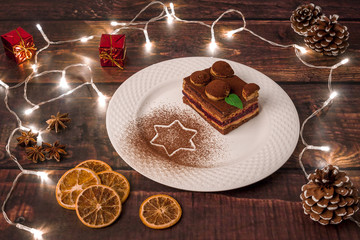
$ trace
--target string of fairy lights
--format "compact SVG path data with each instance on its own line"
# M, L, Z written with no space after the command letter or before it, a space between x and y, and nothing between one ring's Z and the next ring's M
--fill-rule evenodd
M41 134L46 130L37 130L31 127L23 125L21 120L17 113L11 109L8 103L8 96L10 91L24 85L24 98L31 107L25 110L23 114L28 115L40 108L43 105L60 99L76 91L85 86L90 85L98 95L98 100L100 105L105 106L107 98L97 87L94 82L91 67L85 63L79 63L70 65L61 70L51 70L38 73L39 66L38 59L38 55L52 45L56 45L75 42L80 42L85 43L90 40L100 36L96 35L86 36L75 39L63 41L51 41L44 32L41 26L38 23L36 26L47 44L35 53L31 74L23 81L13 86L10 86L0 79L0 84L5 90L4 102L7 109L17 120L17 127L13 129L10 135L5 148L8 155L17 165L20 171L14 180L1 208L4 218L9 224L26 231L32 233L35 239L42 239L43 231L33 228L11 221L5 211L6 204L9 200L21 175L35 175L39 177L45 182L48 178L48 173L44 171L37 171L24 169L15 156L11 153L10 145L15 134L20 130L27 131L31 130L36 133L39 133L38 139L41 144ZM308 175L302 162L303 155L306 151L311 150L330 151L330 146L321 146L311 145L306 142L303 135L307 122L329 105L337 95L337 92L332 89L332 75L333 71L350 60L346 58L332 66L315 66L304 61L300 56L308 51L305 48L296 44L284 45L271 41L255 33L246 27L246 21L244 15L239 11L234 9L230 9L222 13L211 25L201 21L192 21L184 20L176 16L173 3L169 4L170 12L166 5L160 1L153 1L146 6L129 22L120 22L112 21L110 26L121 26L115 30L110 34L115 34L123 30L138 30L143 32L145 40L145 48L147 51L151 49L153 44L150 40L148 33L148 25L153 22L167 19L168 24L173 24L175 21L190 24L198 24L210 28L210 40L209 49L213 54L218 47L215 38L214 27L223 16L230 13L235 13L241 16L243 26L227 32L225 36L231 38L236 34L245 31L273 46L284 48L294 48L295 56L305 65L311 68L324 69L330 70L328 77L328 85L329 95L328 99L323 102L323 105L304 120L301 126L300 133L300 137L304 147L300 153L298 159L300 166L307 178ZM32 79L52 73L57 73L61 76L59 80L59 86L65 89L69 88L66 78L66 71L70 68L76 68L77 66L88 70L90 75L90 79L74 88L67 91L58 96L39 103L34 103L28 99L27 92L28 84ZM161 13L147 21L140 21L136 22L136 19L146 10L151 6L156 4L161 5L162 9ZM360 223L354 219L350 218L353 221L360 227ZM138 25L143 25L143 27L138 27Z

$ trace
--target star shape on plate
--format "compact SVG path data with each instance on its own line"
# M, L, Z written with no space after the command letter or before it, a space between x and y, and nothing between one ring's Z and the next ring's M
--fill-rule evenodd
M170 158L172 156L177 152L181 150L195 151L196 147L192 139L197 134L197 130L184 127L179 120L174 120L171 124L167 125L154 125L154 127L156 134L150 142L151 145L162 147Z

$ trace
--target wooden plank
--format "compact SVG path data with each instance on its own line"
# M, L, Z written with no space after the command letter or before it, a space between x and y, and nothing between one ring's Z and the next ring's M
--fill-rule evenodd
M130 20L144 7L152 1L116 1L106 0L88 1L84 0L70 1L54 1L38 0L29 2L25 0L18 0L16 5L10 1L3 2L0 11L0 20L93 20L111 20L115 19L124 20ZM218 16L228 9L236 9L242 11L248 19L289 19L292 11L303 2L295 0L283 1L271 1L257 0L253 1L247 0L242 1L232 0L215 1L207 0L203 1L199 0L195 0L190 3L185 0L179 0L175 1L162 1L169 7L170 2L174 3L177 16L184 19L211 19L215 20ZM349 0L340 1L330 0L320 0L315 3L322 7L325 14L339 14L342 19L360 19L360 6L353 1ZM161 7L156 5L140 15L140 19L149 19L161 13ZM237 18L236 14L225 17L228 18Z
M197 56L211 56L208 46L210 39L210 32L208 28L202 26L178 23L170 27L165 23L154 23L149 26L149 35L154 47L150 53L145 51L143 33L139 31L126 31L127 37L127 56L126 69L122 71L115 67L102 68L99 63L98 51L99 37L86 43L76 43L53 46L39 55L40 71L55 69L61 69L70 64L87 62L93 69L94 78L96 82L122 82L138 71L152 64L175 58ZM307 68L296 57L293 49L284 49L272 46L245 32L237 34L231 40L224 36L226 31L240 27L240 22L233 21L224 23L220 22L216 29L216 37L219 47L213 56L239 62L254 68L262 72L278 82L326 82L328 75L328 70ZM360 27L360 22L348 22L351 34L349 50L344 55L337 58L327 57L310 52L303 58L312 64L331 66L346 57L350 58L350 62L334 71L334 82L360 82L360 61L358 57L360 42L355 40L360 38L360 32L354 30ZM108 22L99 22L95 21L79 22L74 21L60 22L53 21L43 23L43 29L52 41L75 39L86 35L108 33L113 29ZM273 41L284 44L290 44L295 43L304 46L301 38L294 33L287 21L249 21L248 28ZM0 65L1 79L6 82L13 83L25 79L30 72L32 63L28 62L18 66L3 54L1 54L0 60L4 63ZM38 48L44 47L45 43L35 26L35 22L4 22L0 27L0 32L6 32L20 25L34 35L35 43ZM79 82L89 77L84 70L80 70L82 75L73 78L69 77L69 81ZM54 75L37 79L37 82L59 81L59 76ZM71 70L79 75L79 68ZM1 48L0 53L4 52Z
M339 225L325 227L310 220L303 212L297 193L293 193L296 185L303 181L301 174L287 174L282 183L273 178L250 187L226 192L214 193L205 193L189 192L163 187L157 187L155 183L135 173L121 171L130 181L132 188L130 196L123 206L123 211L119 219L110 227L96 230L87 228L78 220L74 211L64 209L57 204L54 194L55 183L63 171L55 171L50 177L54 182L45 185L38 182L36 176L26 176L22 177L7 207L7 212L11 219L25 218L25 224L43 230L45 239L98 239L100 235L102 239L119 239L119 237L130 239L235 239L240 237L246 239L299 239L318 238L325 239L329 237L340 239L356 239L360 237L358 229L354 223L347 221ZM159 231L149 229L142 224L138 216L138 210L141 202L149 196L159 193L166 193L176 198L182 206L183 216L179 223L170 229ZM3 218L0 218L0 227L3 239L32 239L29 234L5 223ZM10 170L2 170L0 190L1 201L10 187L10 182L15 176L18 171ZM286 199L280 199L287 194Z
M48 125L44 122L53 114L59 112L68 112L72 120L67 130L56 134L54 132L41 134L44 141L52 143L57 140L67 145L68 156L60 163L53 161L39 164L35 164L26 159L25 152L21 147L17 147L15 137L11 145L11 149L26 168L67 169L87 159L95 158L111 163L115 169L130 169L117 154L111 144L107 134L105 123L105 109L100 107L97 102L97 94L90 88L86 87L72 95L60 100L43 106L30 116L26 116L22 113L28 106L22 97L22 89L11 92L10 105L15 111L19 113L26 126L33 126L38 129L44 129ZM360 89L360 84L335 84L334 89L340 93L327 113L310 121L305 130L304 135L309 144L322 145L329 145L332 149L330 153L314 151L304 154L304 163L309 168L322 166L326 161L344 168L359 168L360 130L360 116L359 112L360 100L358 96ZM301 122L326 100L329 94L327 86L324 82L323 84L280 84L290 97L296 106ZM1 125L0 138L0 168L15 168L14 164L7 156L5 150L5 144L10 133L15 127L16 122L14 118L6 109L4 104L0 104ZM61 94L62 90L51 84L37 84L30 84L28 89L29 99L36 103ZM284 167L290 169L298 168L297 157L304 146L299 143L293 154ZM98 84L99 89L108 96L112 96L120 84L116 83ZM0 90L0 97L3 96L3 90Z

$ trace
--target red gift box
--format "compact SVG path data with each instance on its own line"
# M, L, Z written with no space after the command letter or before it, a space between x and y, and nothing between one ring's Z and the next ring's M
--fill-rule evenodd
M6 55L10 58L14 59L17 63L18 64L19 64L27 60L32 58L32 57L35 53L36 49L33 41L33 37L23 29L19 26L18 28L0 36L3 43Z
M125 35L123 34L118 35L102 34L100 42L99 52L100 56L100 60L101 66L105 67L106 66L116 66L122 69L124 68L124 62L126 54L125 39Z

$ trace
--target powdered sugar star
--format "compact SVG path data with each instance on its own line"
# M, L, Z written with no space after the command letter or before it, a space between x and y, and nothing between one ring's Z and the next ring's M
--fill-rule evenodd
M195 151L196 147L192 139L196 135L198 131L195 129L185 128L179 120L174 120L171 124L167 125L154 125L154 127L156 134L150 142L152 145L161 147L165 150L166 154L170 157L180 150Z

